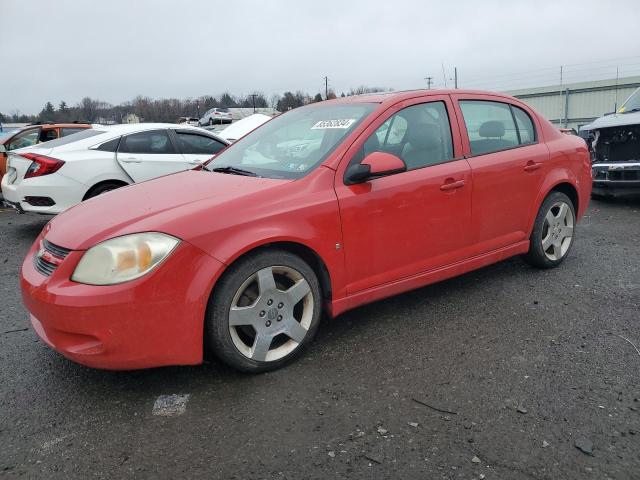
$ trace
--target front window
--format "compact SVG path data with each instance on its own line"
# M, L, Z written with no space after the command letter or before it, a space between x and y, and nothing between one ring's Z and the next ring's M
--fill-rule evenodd
M19 133L13 137L7 146L7 150L13 150L21 148L28 147L32 146L38 143L40 128L34 129L29 129Z
M356 103L301 107L273 119L237 142L230 148L224 151L207 166L208 170L229 167L244 170L257 175L272 178L300 178L320 164L340 143L375 108L376 104L368 103Z
M640 87L627 99L620 109L620 113L627 113L640 110Z

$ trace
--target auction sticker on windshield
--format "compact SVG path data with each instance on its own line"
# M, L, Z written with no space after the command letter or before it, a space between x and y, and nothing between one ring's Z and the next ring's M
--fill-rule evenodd
M357 119L333 119L331 120L323 120L319 121L310 128L312 129L348 129Z

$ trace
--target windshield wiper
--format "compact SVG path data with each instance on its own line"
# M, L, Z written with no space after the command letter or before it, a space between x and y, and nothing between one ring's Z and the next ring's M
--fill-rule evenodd
M249 176L254 176L252 177L258 176L256 173L231 166L226 166L224 167L219 167L211 169L213 172L229 174Z

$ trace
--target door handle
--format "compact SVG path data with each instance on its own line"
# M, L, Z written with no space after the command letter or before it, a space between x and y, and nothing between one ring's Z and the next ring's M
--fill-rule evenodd
M128 158L123 158L122 161L126 163L140 163L143 161L134 157L126 157Z
M445 183L440 186L440 190L443 191L448 191L456 189L461 188L465 185L465 181L463 180L454 181L453 179L448 179Z
M528 161L524 168L525 171L530 172L540 169L542 166L541 162Z

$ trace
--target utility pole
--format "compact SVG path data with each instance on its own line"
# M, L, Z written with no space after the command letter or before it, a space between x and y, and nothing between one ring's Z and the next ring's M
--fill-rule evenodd
M321 78L323 78L325 82L325 100L328 100L328 76L325 76Z
M256 112L255 98L257 97L257 94L254 93L249 95L252 99L253 111L253 113L257 113Z
M454 85L455 89L458 89L458 82L457 67L454 67Z
M427 81L427 89L431 89L431 86L433 78L432 76L428 76L423 79Z

